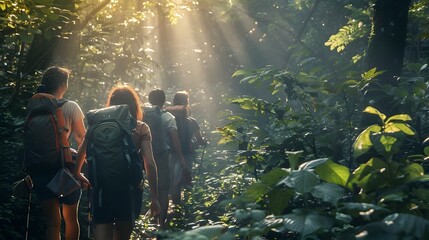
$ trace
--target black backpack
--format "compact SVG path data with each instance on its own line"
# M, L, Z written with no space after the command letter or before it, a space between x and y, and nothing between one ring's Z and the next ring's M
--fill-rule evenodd
M183 154L187 154L192 153L192 145L193 147L192 139L193 135L192 135L190 118L184 117L176 117L176 119L177 129L181 144L182 148L182 152Z
M158 107L144 107L144 117L143 121L148 125L151 131L152 139L152 146L153 154L156 155L166 151L166 141L165 130L162 128L164 127L162 121L162 114L166 111L164 110L163 110Z
M135 145L132 138L132 134L136 126L136 121L130 114L128 105L117 105L105 108L89 111L86 115L88 123L88 128L86 136L87 142L87 159L89 167L89 177L92 185L96 188L100 189L105 187L120 186L125 187L124 184L131 186L137 187L143 178L143 172L142 161L139 156Z
M28 112L24 128L24 167L29 170L36 169L56 168L60 166L63 159L67 163L71 163L71 152L68 140L67 141L66 133L65 120L61 108L61 106L68 101L62 100L58 100L52 95L44 93L37 93L30 98L27 108Z
M192 153L193 145L192 141L193 135L191 125L191 121L189 117L187 117L186 108L182 105L177 105L173 106L167 107L166 108L167 111L174 115L176 122L178 135L181 143L182 151L183 154L187 154Z

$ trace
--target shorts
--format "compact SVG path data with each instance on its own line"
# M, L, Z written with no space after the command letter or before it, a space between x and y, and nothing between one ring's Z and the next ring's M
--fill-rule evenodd
M32 179L34 185L33 190L37 196L40 201L51 199L58 199L60 203L71 205L78 203L80 200L82 192L82 189L79 189L66 196L58 198L53 192L49 190L46 186L52 179L57 172L58 168L54 169L47 169L34 171L30 171L30 175ZM70 171L73 171L73 167L68 167Z
M93 219L94 224L104 224L111 223L119 221L134 221L139 215L141 210L142 204L142 195L143 191L137 187L133 188L128 187L124 186L120 186L116 187L105 188L99 189L95 188L91 190L91 200Z
M170 160L171 171L170 172L170 177L171 181L170 184L172 188L176 188L185 185L189 185L191 184L192 176L192 170L194 159L194 154L190 153L191 154L184 154L184 157L189 171L191 171L191 179L184 178L182 173L183 173L182 165L178 159L176 155L173 154L172 158Z
M157 166L158 180L158 191L163 192L168 192L170 187L170 154L167 150L166 152L159 154L154 155L155 161Z

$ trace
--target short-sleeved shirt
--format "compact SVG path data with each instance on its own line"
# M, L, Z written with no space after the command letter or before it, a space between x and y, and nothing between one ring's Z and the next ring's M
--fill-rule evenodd
M74 122L83 120L84 119L84 115L81 109L77 103L73 101L68 101L61 107L65 120L65 127L68 129L67 134L67 139L70 139L70 137L73 131L72 127Z
M147 140L151 141L152 138L149 126L146 123L139 121L138 120L137 125L135 130L135 134L133 135L135 144L136 144L137 148L140 148L141 144L141 141L145 141Z
M163 126L163 133L161 134L164 134L166 141L167 139L166 144L167 144L166 149L172 149L172 144L170 140L169 134L169 130L172 128L177 130L177 127L175 118L170 112L164 111L163 112L161 118L161 119Z

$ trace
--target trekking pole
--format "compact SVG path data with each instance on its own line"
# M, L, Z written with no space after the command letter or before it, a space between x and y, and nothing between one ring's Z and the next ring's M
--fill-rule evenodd
M27 211L26 227L26 229L25 240L28 240L29 232L29 226L30 218L31 202L31 191L29 194L28 204Z
M199 179L201 179L201 175L202 169L203 168L202 165L204 157L207 144L205 144L203 148L202 153L200 160L199 169Z
M93 239L92 237L93 233L92 232L93 228L92 219L92 205L91 200L92 198L91 189L88 189L87 194L89 195L87 196L88 202L88 224L87 235L88 239Z

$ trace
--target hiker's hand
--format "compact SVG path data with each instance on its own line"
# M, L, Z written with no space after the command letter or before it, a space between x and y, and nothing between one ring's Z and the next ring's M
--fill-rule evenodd
M191 185L192 181L192 178L191 171L188 167L184 167L183 169L182 176L182 180L181 178L182 184L187 185Z
M81 188L84 189L88 189L92 186L91 185L89 181L84 175L85 174L81 173L75 178L80 181L81 185Z
M161 209L159 201L156 199L152 199L151 204L151 214L153 217L157 217L160 213L160 209Z

